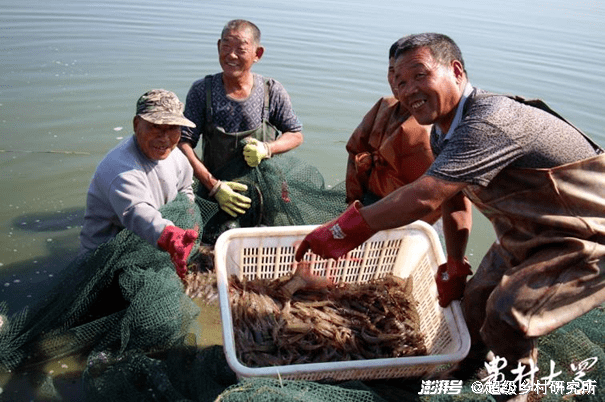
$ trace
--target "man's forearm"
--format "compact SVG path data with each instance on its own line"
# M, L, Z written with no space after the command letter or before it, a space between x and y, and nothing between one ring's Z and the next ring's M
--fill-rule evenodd
M203 185L209 190L213 188L218 181L208 170L205 166L200 160L197 156L191 145L185 141L181 141L178 146L186 157L191 165L193 169L193 174L200 182Z
M303 136L302 132L283 132L275 141L268 143L268 145L271 155L274 155L287 152L301 145L303 141Z
M446 243L447 255L455 260L462 261L465 255L466 249L472 226L472 203L460 192L443 204L442 208L443 212L443 224Z
M367 207L362 208L360 212L370 227L376 231L395 228L409 224L437 211L445 201L461 191L466 184L462 183L447 182L427 175L424 175L417 180L396 190L377 202Z

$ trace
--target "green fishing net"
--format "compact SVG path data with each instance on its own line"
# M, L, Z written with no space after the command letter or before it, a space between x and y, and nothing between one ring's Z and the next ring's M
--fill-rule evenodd
M0 366L9 369L37 364L46 360L78 352L94 352L108 350L120 354L132 350L144 350L169 347L186 334L189 324L198 313L198 308L183 292L183 285L176 275L168 254L153 247L131 232L124 229L112 240L102 245L94 252L75 260L47 287L41 289L32 303L19 313L10 316L7 303L3 303L1 312L7 321L0 332ZM188 201L185 196L179 196L176 200L163 208L162 213L182 228L191 228L202 223L200 209Z
M341 182L332 188L326 188L322 175L317 168L287 154L283 154L264 161L256 168L249 168L243 158L237 158L214 175L223 181L233 181L245 184L248 188L242 193L252 200L252 207L244 214L234 218L221 210L205 225L203 238L206 243L213 244L221 233L230 228L237 227L306 225L321 224L334 218L346 209L345 196L345 183ZM198 189L198 194L203 198L207 198L208 191L203 187Z
M13 371L34 369L46 361L77 353L86 365L81 377L86 401L215 401L228 402L261 401L289 402L300 401L370 402L409 401L494 401L491 395L473 393L471 386L475 378L465 382L459 393L422 395L422 379L390 379L333 383L258 378L239 381L226 362L222 345L198 348L191 327L201 309L186 295L167 253L155 248L125 229L115 238L86 257L74 261L55 278L53 284L35 296L27 308L17 312L11 311L9 301L0 303L0 368ZM346 208L344 183L328 189L317 169L293 157L279 154L253 169L237 161L219 176L223 180L239 181L248 185L246 193L254 202L248 213L235 220L221 211L213 200L207 199L206 190L198 186L195 205L181 196L162 208L162 214L182 228L199 228L203 241L212 244L221 233L232 227L319 224L338 216ZM595 358L597 362L586 372L585 379L596 380L596 394L582 395L541 395L541 401L603 401L605 378L605 311L598 308L540 339L539 376L549 374L551 360L562 381L571 382L576 374L571 366ZM195 247L191 259L198 258Z

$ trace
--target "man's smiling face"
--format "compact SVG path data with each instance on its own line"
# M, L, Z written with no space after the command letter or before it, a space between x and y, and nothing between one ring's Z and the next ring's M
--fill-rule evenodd
M438 124L443 132L447 132L455 115L457 105L461 97L466 80L461 63L455 60L449 65L441 65L434 57L428 47L421 47L407 52L397 58L395 64L395 81L400 102L405 106L420 124Z
M178 125L158 124L152 123L136 115L134 122L135 137L140 150L150 159L155 160L162 160L167 158L177 145L181 136L181 127Z
M259 60L262 55L262 48L255 43L252 33L249 28L248 29L233 30L225 34L218 42L219 60L223 73L229 76L238 76L250 71L254 63Z

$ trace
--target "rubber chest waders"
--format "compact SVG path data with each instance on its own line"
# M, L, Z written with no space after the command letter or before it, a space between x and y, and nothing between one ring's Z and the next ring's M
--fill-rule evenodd
M598 156L548 169L504 169L487 187L469 186L463 192L492 223L498 239L491 247L473 276L468 283L463 301L465 316L474 342L480 337L495 354L506 357L510 362L517 360L523 362L531 356L538 356L535 347L536 338L552 331L605 302L605 156L601 148L582 133L596 150ZM560 118L544 102L537 100L527 101L519 97L513 99L550 112Z
M262 121L259 127L247 131L228 133L221 127L214 125L212 115L212 99L211 90L212 76L205 76L206 96L206 121L202 144L202 150L203 162L210 172L214 174L235 158L242 158L243 147L242 143L245 138L255 138L264 142L270 142L275 141L280 132L273 126L269 122L269 109L270 103L268 81L264 79L264 101Z

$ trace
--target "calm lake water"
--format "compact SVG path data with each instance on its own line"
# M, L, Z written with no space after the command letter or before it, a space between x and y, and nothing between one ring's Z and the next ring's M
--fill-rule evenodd
M253 71L280 80L290 94L295 110L304 124L305 142L294 154L319 167L329 186L344 180L346 159L345 144L351 132L378 98L389 93L386 79L387 51L392 42L405 34L433 30L450 35L461 47L472 84L488 90L542 98L599 143L605 146L605 94L605 5L596 0L550 0L493 2L478 0L459 2L431 0L422 2L334 0L278 1L220 1L183 0L178 2L155 0L49 1L25 0L0 4L0 275L0 300L7 300L15 308L72 258L76 250L88 183L98 162L121 139L130 135L136 99L150 88L172 89L183 101L193 80L219 71L216 43L224 23L233 18L249 18L261 28L266 53ZM474 267L494 238L492 230L483 217L477 216L468 252Z

